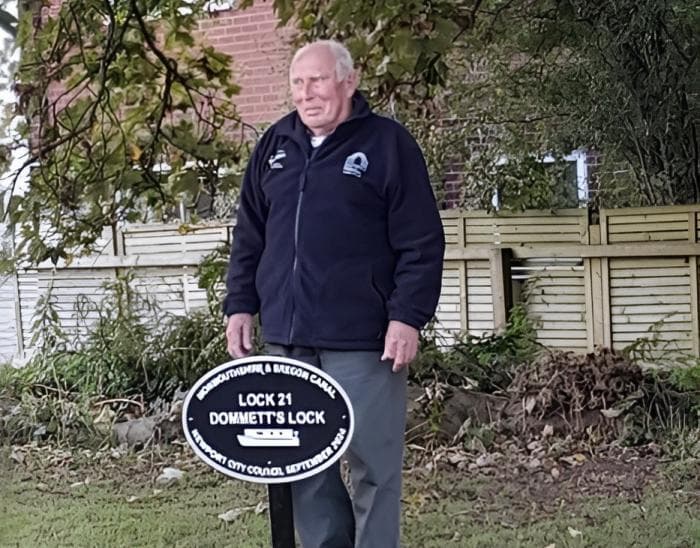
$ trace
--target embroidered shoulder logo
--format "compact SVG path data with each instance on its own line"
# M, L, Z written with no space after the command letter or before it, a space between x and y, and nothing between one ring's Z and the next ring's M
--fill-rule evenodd
M286 158L286 154L284 150L278 149L275 154L271 155L268 162L270 169L282 169L284 165L278 161Z
M359 178L367 170L368 164L368 160L364 153L360 152L355 152L346 158L342 172L347 175L352 175Z

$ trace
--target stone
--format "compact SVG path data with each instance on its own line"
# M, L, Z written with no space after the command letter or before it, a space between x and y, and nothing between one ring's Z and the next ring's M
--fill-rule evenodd
M112 431L118 445L126 445L130 447L143 446L153 439L156 429L156 422L153 418L147 417L143 417L114 424Z

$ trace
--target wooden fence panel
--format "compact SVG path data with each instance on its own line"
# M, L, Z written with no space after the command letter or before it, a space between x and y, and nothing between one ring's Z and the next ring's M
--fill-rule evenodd
M483 212L449 213L450 234L446 252L447 264L464 262L481 253L488 255L493 248L510 248L513 254L512 281L516 301L521 300L536 323L538 340L547 346L580 351L591 350L596 346L606 346L620 350L641 339L662 341L658 345L700 355L698 286L700 246L700 205L653 208L636 208L600 211L600 225L589 225L586 210L538 211L494 215ZM491 299L486 307L477 287L492 290L499 287L482 263L481 275L473 281L469 279L461 292L466 319L462 323L471 333L475 316L498 312L499 300ZM577 266L562 269L562 262L572 261Z
M41 269L38 273L38 291L39 295L49 296L50 302L57 314L62 328L70 340L74 343L83 338L90 332L95 321L99 318L98 308L106 296L105 284L114 281L114 272L106 269L82 269L78 270L68 269Z
M691 306L690 275L687 258L646 258L642 260L614 259L610 260L610 301L613 347L622 348L641 338L664 340L664 344L654 352L660 353L672 350L693 351Z
M15 307L16 302L15 293L16 289L15 278L12 274L7 276L0 276L0 364L10 361L17 352L16 312Z
M209 253L228 240L229 227L225 225L206 226L196 226L182 230L176 225L159 225L138 225L130 226L122 232L124 252L125 255L167 255L197 252L205 254Z
M463 226L463 221L462 217L454 215L449 215L445 214L442 219L446 245L451 246L460 245L460 230ZM445 213L451 213L450 211Z
M18 309L21 315L21 322L17 325L21 326L21 333L17 335L20 340L25 351L31 347L31 343L33 336L33 330L34 316L39 296L39 282L38 271L31 269L27 269L18 271L19 295L20 305Z
M688 219L697 215L692 206L680 206L676 207L646 208L635 208L604 210L601 212L602 222L607 229L607 243L646 242L658 242L689 241L689 231L692 226Z
M436 316L445 344L450 344L461 331L477 336L494 333L505 321L508 297L523 303L536 324L538 341L551 347L583 351L602 345L619 350L641 339L657 339L662 346L700 355L699 310L700 205L599 211L599 224L589 224L587 210L530 211L496 215L485 212L448 211L442 213L447 245L443 285ZM89 304L100 300L103 283L132 268L134 288L171 313L183 314L206 305L206 293L197 287L195 268L204 256L231 239L231 225L208 225L185 227L174 225L130 225L113 235L105 233L103 254L79 259L68 265L43 265L35 271L20 271L18 275L20 302L20 332L13 335L28 346L37 298L50 288L64 326L80 337L96 317ZM11 331L9 324L0 324L6 338ZM0 339L0 353L11 343ZM0 313L9 318L10 309L5 306ZM9 299L6 292L0 294L0 303Z
M521 293L523 302L530 317L534 320L538 342L549 347L565 350L584 351L587 347L586 314L586 300L583 265L580 260L572 261L545 262L529 260L524 262L517 270L521 276L526 275Z
M580 210L559 210L556 217L547 211L530 211L527 215L507 214L497 216L476 212L470 212L464 215L465 244L487 244L507 246L514 246L526 243L531 244L580 243L586 234L586 228L585 217Z
M206 292L198 287L195 275L195 267L179 267L146 268L136 271L132 285L143 297L162 310L179 315L184 315L192 310L206 306Z
M443 271L442 282L442 289L436 313L436 320L443 338L440 343L445 346L453 344L455 335L463 331L462 312L463 301L461 292L461 288L463 283L463 269L458 265L453 263L446 266Z
M493 291L489 261L484 260L467 261L466 271L467 275L466 285L467 291L466 295L467 319L466 329L470 335L479 336L492 333L495 327Z

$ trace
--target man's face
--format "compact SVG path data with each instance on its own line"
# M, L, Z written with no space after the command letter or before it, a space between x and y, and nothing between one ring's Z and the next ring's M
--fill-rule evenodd
M351 112L351 98L357 86L354 72L338 82L336 75L336 62L332 53L327 47L319 46L308 51L295 61L290 68L290 83L293 102L304 125L315 135L328 135L341 123L348 118Z

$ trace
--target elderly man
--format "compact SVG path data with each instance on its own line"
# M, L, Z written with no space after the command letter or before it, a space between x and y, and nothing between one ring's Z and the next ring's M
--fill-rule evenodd
M351 501L336 465L318 475L292 484L296 530L305 548L328 547L392 548L399 545L401 477L405 420L407 367L417 352L419 329L433 316L440 291L444 236L422 153L411 135L398 123L374 114L357 88L357 78L349 51L337 41L318 41L298 49L290 66L290 84L295 110L270 127L255 148L244 179L228 274L224 312L228 317L227 336L229 353L240 358L252 351L252 316L259 312L266 353L296 358L322 368L342 385L352 401L357 426L347 456L350 466L353 497Z

